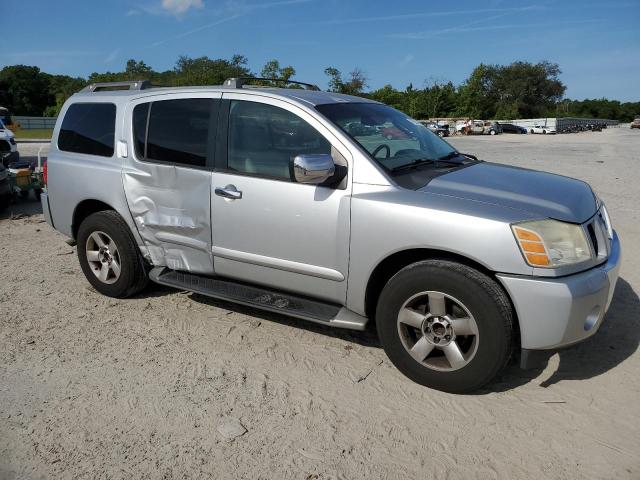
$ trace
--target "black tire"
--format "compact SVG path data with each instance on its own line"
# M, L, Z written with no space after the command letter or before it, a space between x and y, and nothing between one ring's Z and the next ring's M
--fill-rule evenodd
M545 130L543 130L542 133L545 134L548 132Z
M139 292L145 288L148 282L148 278L145 266L133 237L127 224L117 212L109 210L95 213L88 216L80 225L77 237L77 251L80 265L88 281L98 292L110 297L119 298L126 298ZM114 283L108 284L101 281L93 272L86 256L86 247L89 236L96 231L103 232L113 239L117 247L120 260L120 276Z
M40 201L41 196L42 192L42 189L37 188L35 189L34 190L34 194L37 201Z
M413 381L428 387L452 393L463 393L475 390L490 382L506 365L512 353L514 344L514 317L511 304L504 290L490 277L468 266L453 261L433 259L419 262L405 267L392 277L382 291L378 301L376 313L376 325L380 341L391 362L405 375ZM428 290L441 292L458 299L466 306L477 324L479 336L476 352L472 359L460 369L451 371L440 371L427 367L413 358L402 344L397 323L398 314L404 302L416 294Z

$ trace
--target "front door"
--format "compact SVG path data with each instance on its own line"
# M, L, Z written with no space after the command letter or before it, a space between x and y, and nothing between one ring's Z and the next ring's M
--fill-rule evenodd
M213 273L210 200L211 174L213 166L213 148L212 133L215 133L221 94L181 94L167 99L160 95L144 98L132 104L127 113L132 128L128 135L128 155L124 162L123 179L128 205L154 266L166 266L172 269L201 273Z
M330 153L337 163L348 167L349 152L317 119L302 109L283 101L238 93L224 93L220 116L219 144L226 153L218 157L212 185L213 249L216 274L276 288L309 295L340 303L345 301L349 249L351 172L340 186L332 187L296 183L292 181L289 164L292 158L301 154Z

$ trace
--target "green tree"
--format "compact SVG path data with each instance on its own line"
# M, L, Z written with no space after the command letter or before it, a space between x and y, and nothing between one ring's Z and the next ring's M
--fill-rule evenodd
M3 92L0 98L2 105L10 110L13 115L18 115L41 116L47 107L55 102L54 97L50 92L49 87L49 76L41 71L38 67L21 65L16 65L12 66L7 66L0 70L0 92Z
M279 61L274 59L267 62L264 66L261 71L261 76L265 78L287 80L294 76L296 72L294 68L290 66L281 67Z
M334 67L327 67L324 72L329 78L329 91L359 96L364 94L364 90L367 86L367 79L365 74L361 69L357 68L350 72L348 80L343 80L341 72Z
M176 80L176 85L221 85L227 78L236 77L251 76L251 72L247 67L247 61L246 57L239 55L234 55L231 60L221 59L211 59L205 56L194 59L186 56L180 56L175 66Z

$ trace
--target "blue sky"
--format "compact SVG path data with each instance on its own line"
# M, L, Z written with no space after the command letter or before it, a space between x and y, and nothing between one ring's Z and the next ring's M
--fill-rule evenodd
M465 0L446 1L310 0L0 0L3 40L0 50L0 67L19 63L38 66L46 72L84 76L94 71L122 70L127 58L143 60L157 70L171 69L179 55L221 57L228 58L236 52L247 56L251 69L258 72L267 60L275 58L296 68L298 79L326 86L325 67L333 65L345 73L358 66L366 73L371 89L388 83L402 89L411 81L415 87L434 79L461 83L479 62L505 64L516 60L537 61L544 59L560 64L568 97L577 99L606 97L626 101L640 101L640 0L537 1Z

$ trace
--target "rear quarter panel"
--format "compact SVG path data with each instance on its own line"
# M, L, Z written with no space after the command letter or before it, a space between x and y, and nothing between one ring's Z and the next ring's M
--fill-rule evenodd
M72 227L74 211L83 200L98 200L108 205L121 215L130 228L138 245L142 244L127 205L122 182L122 159L117 156L117 149L114 145L114 154L110 158L69 152L59 150L57 140L63 119L70 104L77 102L103 102L116 104L116 117L115 144L121 137L124 105L127 101L113 97L103 97L75 99L72 97L64 106L59 116L52 136L52 140L47 162L48 174L47 190L52 218L56 229L69 237L73 237Z

